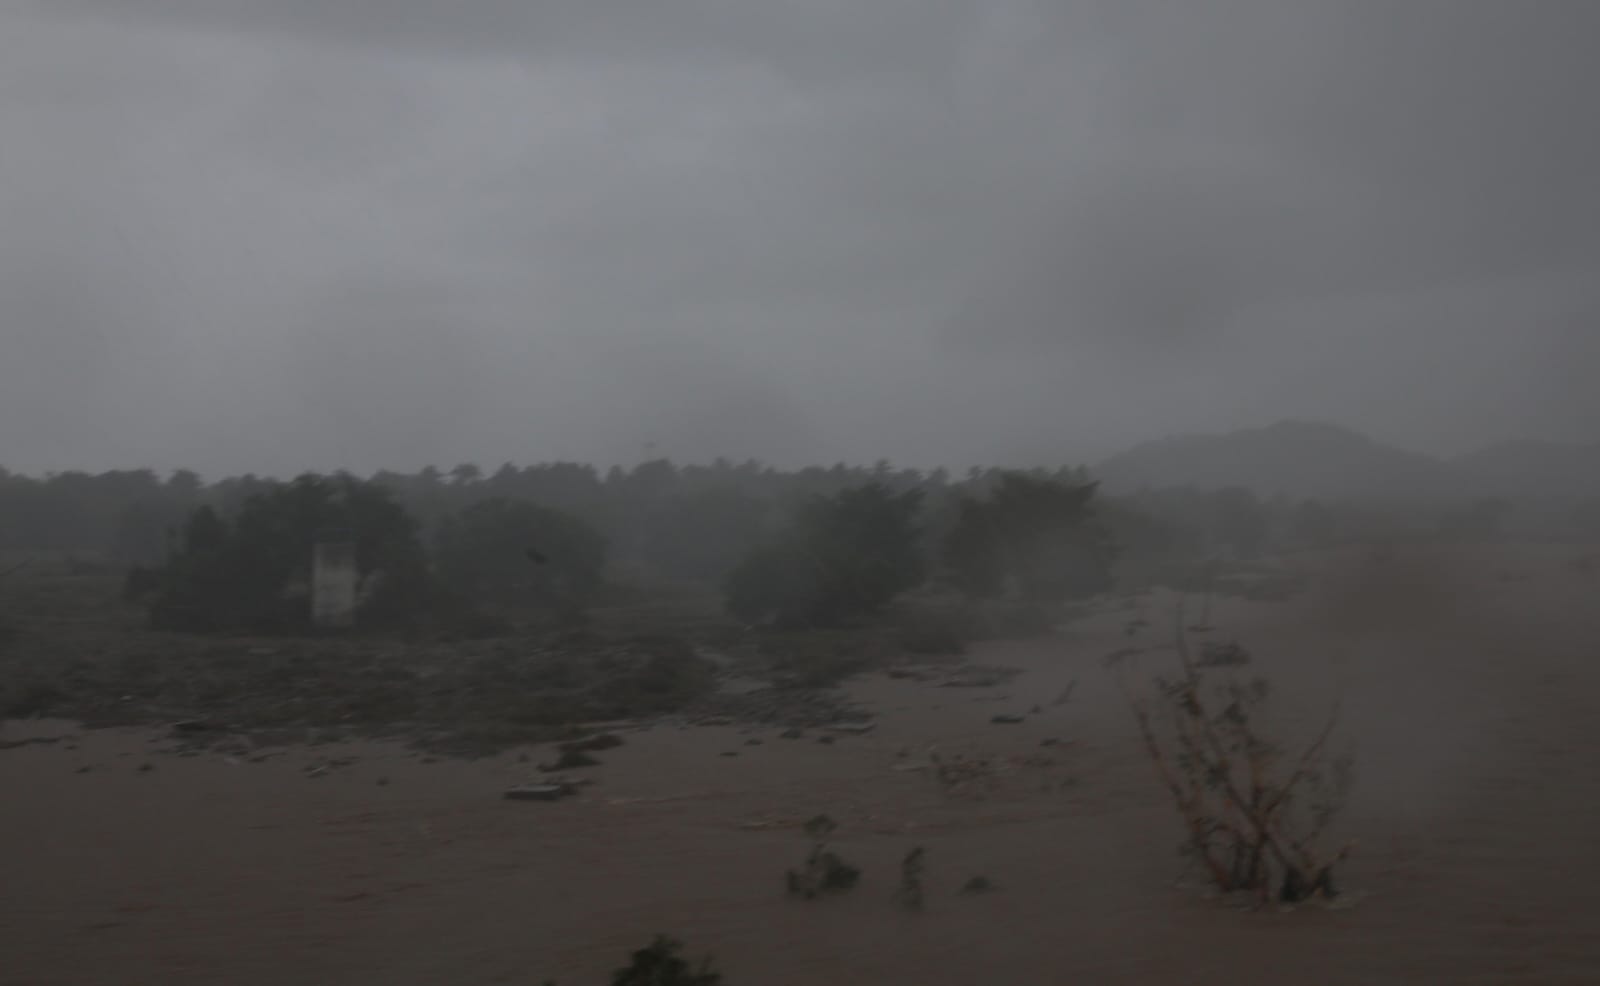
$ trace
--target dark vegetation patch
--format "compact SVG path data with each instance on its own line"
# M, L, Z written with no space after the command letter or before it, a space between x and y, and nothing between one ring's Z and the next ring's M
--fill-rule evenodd
M629 965L615 971L611 978L611 986L722 986L724 981L710 955L692 962L682 956L683 944L678 940L658 935L651 945L632 953Z
M804 824L803 829L811 844L802 866L785 872L785 889L789 896L809 900L828 895L844 893L854 889L860 881L862 873L860 868L850 863L829 847L828 840L837 830L837 824L826 815L818 815Z
M842 697L838 692L827 690L782 689L770 687L743 693L714 693L693 704L688 711L690 721L709 724L719 722L779 726L795 732L790 738L798 738L799 730L824 726L861 718L861 711Z
M581 724L652 717L680 709L713 691L716 669L685 641L666 637L573 640L570 636L554 641L519 640L469 645L382 646L352 641L275 641L269 646L213 641L204 646L143 650L96 661L11 661L0 699L0 717L72 717L93 726L156 724L192 720L216 724L217 728L193 731L190 742L245 731L318 728L356 735L401 737L447 754L487 754L513 745L571 738Z
M1043 635L1070 618L1072 602L1110 587L1112 562L1194 558L1225 542L1245 558L1259 548L1263 505L1240 495L1108 501L1082 471L974 471L964 478L891 468L778 471L748 465L681 468L657 462L602 475L576 463L380 476L308 475L287 483L245 476L209 484L186 472L163 480L148 472L0 479L0 717L62 716L105 725L201 720L218 725L185 738L199 745L238 731L402 736L435 751L471 756L515 745L577 739L587 724L676 714L807 728L852 718L836 687L863 672L961 657L973 641ZM354 626L331 632L311 625L311 558L332 542L349 545L358 584ZM765 684L718 693L723 675ZM1216 573L1191 566L1182 578L1214 584Z

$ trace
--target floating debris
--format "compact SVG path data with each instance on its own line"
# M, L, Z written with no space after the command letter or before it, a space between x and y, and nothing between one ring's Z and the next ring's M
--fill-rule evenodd
M1017 669L994 666L969 665L957 669L940 683L940 687L953 688L983 688L996 687L1010 681L1020 673Z
M1203 667L1223 667L1248 665L1252 660L1248 651L1238 643L1208 641L1203 643L1196 664Z
M578 753L595 752L601 752L622 746L625 742L618 736L611 733L601 733L586 738L561 744L559 748L564 752Z

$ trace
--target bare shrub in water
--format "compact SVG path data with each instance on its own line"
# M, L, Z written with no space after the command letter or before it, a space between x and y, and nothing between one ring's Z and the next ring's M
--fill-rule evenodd
M1320 847L1326 832L1344 804L1353 767L1349 756L1330 756L1328 748L1338 720L1338 706L1312 742L1294 758L1262 732L1263 712L1270 688L1265 678L1249 675L1249 660L1207 664L1192 657L1179 615L1176 635L1177 673L1135 682L1128 668L1139 650L1120 651L1107 658L1136 720L1146 752L1171 795L1188 833L1183 849L1204 866L1212 883L1222 892L1252 892L1264 901L1275 891L1284 903L1337 895L1333 869L1349 854L1349 845L1330 851Z

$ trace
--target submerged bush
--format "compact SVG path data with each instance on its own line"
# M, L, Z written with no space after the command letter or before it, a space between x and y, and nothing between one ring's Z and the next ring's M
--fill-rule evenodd
M1183 850L1203 865L1211 881L1221 892L1254 892L1264 900L1275 891L1282 902L1337 895L1332 870L1348 855L1350 845L1331 852L1321 847L1322 839L1344 805L1352 774L1351 758L1330 756L1328 749L1338 719L1337 708L1314 740L1297 756L1287 760L1281 745L1262 732L1262 712L1270 689L1265 677L1245 677L1251 658L1242 648L1229 649L1223 662L1214 649L1208 662L1192 658L1180 617L1177 635L1178 674L1153 678L1141 690L1123 672L1138 650L1120 651L1109 658L1138 725L1145 749L1172 797L1187 832Z

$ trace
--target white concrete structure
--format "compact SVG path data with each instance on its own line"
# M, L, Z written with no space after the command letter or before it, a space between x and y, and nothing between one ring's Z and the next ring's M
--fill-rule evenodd
M354 624L359 578L353 541L345 539L325 539L318 541L314 549L311 583L312 620L315 626L325 628L348 628Z

